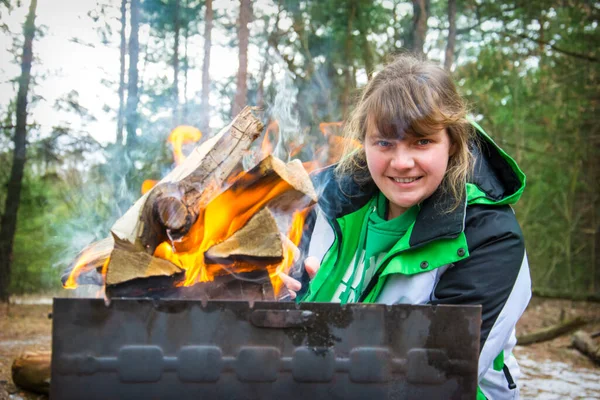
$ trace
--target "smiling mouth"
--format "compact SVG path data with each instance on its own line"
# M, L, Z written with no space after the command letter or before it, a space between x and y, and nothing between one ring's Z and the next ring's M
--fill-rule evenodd
M418 180L422 178L423 177L418 177L414 178L389 178L391 179L397 183L411 183Z

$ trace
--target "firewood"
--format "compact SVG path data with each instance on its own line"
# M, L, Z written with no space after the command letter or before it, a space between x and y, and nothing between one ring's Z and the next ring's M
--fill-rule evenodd
M103 284L102 277L99 272L101 268L110 255L114 247L114 241L111 235L110 237L94 242L87 246L81 251L70 265L65 270L61 279L63 286L71 288L83 284L90 284L100 286ZM74 269L78 269L73 274Z
M205 253L205 261L220 264L229 264L238 260L242 260L257 263L262 261L266 264L272 264L281 261L283 254L281 236L274 218L268 209L264 208L257 213L239 230L226 240L209 248Z
M317 201L317 196L313 185L308 174L300 161L296 159L286 163L271 155L269 155L253 168L242 175L236 180L230 188L218 196L225 196L227 192L232 192L240 195L244 195L251 192L258 187L269 187L273 188L280 183L285 183L288 187L268 202L270 209L282 211L289 213L299 209L303 209ZM213 201L218 202L218 197Z
M577 318L551 326L528 334L517 336L517 345L526 345L551 340L559 336L567 334L587 324L592 321L582 317L577 317Z
M23 389L33 392L43 394L48 394L49 392L51 373L51 351L41 351L33 352L27 351L20 355L13 361L12 368L11 367L13 383Z
M252 113L252 108L246 107L233 121L230 125L222 130L214 137L204 142L193 151L180 166L176 168L163 179L156 186L137 201L113 226L111 230L117 241L129 242L149 254L153 254L156 246L168 238L167 232L172 238L184 236L197 218L200 208L207 203L220 187L240 161L244 153L260 134L264 126Z
M572 338L572 346L585 355L591 359L595 363L600 365L600 345L593 340L591 335L584 331L576 331Z
M172 263L151 256L159 243L184 236L197 219L200 211L210 200L218 194L218 190L239 162L245 152L262 131L263 125L252 113L252 108L246 107L231 123L214 137L201 144L177 167L152 189L138 200L111 228L115 243L107 269L107 285L114 284L141 277L148 273L159 275L178 272L181 270ZM126 254L118 249L133 253Z
M143 251L136 250L135 246L130 245L125 242L116 242L115 247L111 254L110 266L107 270L105 282L107 286L118 284L138 278L145 278L155 276L169 276L183 272L183 270L169 261L150 255Z

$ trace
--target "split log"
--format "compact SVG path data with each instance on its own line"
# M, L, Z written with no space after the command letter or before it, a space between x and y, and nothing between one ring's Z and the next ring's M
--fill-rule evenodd
M521 335L517 337L517 345L526 345L551 340L562 335L567 334L591 322L592 321L582 317L577 317L577 318L554 325L532 333Z
M95 242L89 245L81 251L63 273L61 280L64 287L73 288L77 285L82 285L87 284L99 286L103 286L103 279L100 273L101 268L112 252L114 247L114 241L112 236Z
M117 241L124 241L134 245L140 250L152 254L158 244L169 238L167 234L174 238L182 237L197 219L200 209L207 204L241 160L245 152L261 133L263 125L252 113L253 109L247 106L231 123L214 137L204 142L193 151L182 164L173 170L152 189L136 202L113 226L111 230Z
M230 237L224 241L209 248L205 253L205 260L210 263L221 264L230 264L237 261L242 261L251 262L255 264L261 264L270 265L281 261L283 257L283 253L281 237L277 224L269 209L263 208L248 221L244 227L236 232Z
M168 277L164 276L159 276L142 279L137 279L106 287L106 298L129 297L140 297L156 299L183 299L206 300L233 300L256 301L271 301L275 299L274 292L267 270L258 270L250 272L240 272L235 274L221 275L215 276L213 281L197 283L191 286L178 286L185 280L183 274L176 275Z
M231 123L214 137L201 144L186 159L183 163L172 171L152 189L138 200L113 226L111 230L115 243L107 269L107 275L120 277L111 280L107 284L121 283L125 280L146 277L148 272L154 272L153 276L179 272L174 265L152 256L157 246L162 242L179 238L186 234L198 217L200 210L213 198L217 195L222 185L241 160L245 152L262 131L263 125L252 113L253 109L247 106ZM119 250L124 250L134 254L127 255Z
M595 363L600 365L600 345L593 340L591 335L586 332L582 331L577 331L572 337L572 346L591 359Z
M115 241L115 246L111 254L111 259L110 264L113 268L107 268L106 278L105 282L107 286L114 285L141 277L164 276L169 276L181 273L184 271L169 261L150 255L143 251L137 251L134 246L122 241Z
M21 388L35 393L48 394L49 392L51 373L51 351L28 352L22 354L15 359L12 365L12 377L14 384Z

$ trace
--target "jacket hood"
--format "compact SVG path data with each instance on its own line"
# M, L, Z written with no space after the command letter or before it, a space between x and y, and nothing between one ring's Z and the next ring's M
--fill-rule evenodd
M525 175L514 160L492 140L476 122L471 120L470 122L477 131L478 142L471 148L475 156L475 163L472 176L468 179L467 188L467 198L468 204L494 204L499 205L516 203L521 196L525 187L526 181Z

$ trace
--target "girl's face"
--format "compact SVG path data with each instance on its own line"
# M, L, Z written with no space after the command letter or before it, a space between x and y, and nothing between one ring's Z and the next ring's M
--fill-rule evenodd
M389 201L388 220L397 217L413 206L423 201L433 194L443 180L447 167L449 158L453 149L447 130L444 128L435 133L424 138L406 135L401 139L384 139L372 125L368 127L364 145L368 168L375 183L380 190Z

